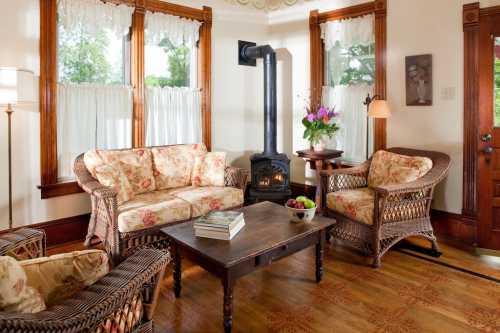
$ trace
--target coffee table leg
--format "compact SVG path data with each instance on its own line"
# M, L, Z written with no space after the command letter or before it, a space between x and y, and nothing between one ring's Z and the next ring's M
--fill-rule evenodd
M323 265L324 247L326 236L326 232L325 230L321 230L319 234L319 240L317 244L316 245L316 280L317 283L321 282L323 274Z
M233 291L234 285L231 281L225 280L223 283L224 294L223 315L223 324L225 333L230 333L232 329L232 325L233 303Z
M181 293L181 261L180 250L176 244L174 244L173 247L174 263L173 267L174 287L174 291L176 298L179 298Z

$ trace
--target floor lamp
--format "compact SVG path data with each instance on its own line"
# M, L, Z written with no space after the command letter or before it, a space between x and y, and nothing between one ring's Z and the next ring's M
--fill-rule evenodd
M369 160L369 122L370 118L388 118L391 114L389 106L386 100L382 100L379 95L374 95L372 98L369 93L368 94L363 104L367 106L367 115L366 138L366 159Z
M34 94L33 77L34 75L32 71L10 67L0 67L0 106L5 107L5 113L7 114L8 122L8 179L9 229L10 231L13 227L12 200L12 121L13 108L11 107L15 105L18 106L27 105L34 102Z

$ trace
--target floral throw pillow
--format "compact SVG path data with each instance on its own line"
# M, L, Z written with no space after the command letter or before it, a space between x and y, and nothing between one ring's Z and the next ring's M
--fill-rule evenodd
M96 179L104 186L109 187L113 189L117 192L117 204L119 205L127 201L131 200L135 197L133 189L128 179L123 171L119 162L111 164L105 164L95 167L94 171Z
M196 157L193 169L192 178L192 184L197 187L204 186L224 186L224 181L226 162L226 152L211 152L204 155Z
M27 277L25 272L21 265L14 258L6 256L0 256L0 311L24 313L34 313L42 311L46 309L46 306L44 300L39 292L34 288L27 285Z

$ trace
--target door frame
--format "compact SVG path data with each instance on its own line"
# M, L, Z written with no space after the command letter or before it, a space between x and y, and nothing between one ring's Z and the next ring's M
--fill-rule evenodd
M490 101L481 101L480 85L483 78L480 74L480 67L481 63L480 54L480 49L484 48L486 41L481 39L480 28L480 24L490 16L500 15L500 6L495 6L484 8L480 8L480 2L463 5L463 12L464 50L464 131L463 154L463 203L462 214L474 227L476 243L480 248L484 240L484 235L481 235L479 200L480 180L479 170L485 161L479 156L479 152L484 146L480 139L481 134L480 125L481 106ZM487 183L483 186L490 186Z

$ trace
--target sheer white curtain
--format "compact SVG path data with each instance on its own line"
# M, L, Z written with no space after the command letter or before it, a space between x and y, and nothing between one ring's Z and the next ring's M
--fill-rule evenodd
M177 47L184 45L189 47L191 59L189 63L190 87L147 87L145 99L146 103L146 144L149 146L171 144L194 143L201 142L202 131L201 120L201 92L197 87L196 77L197 69L197 55L196 44L199 39L200 22L160 13L147 12L145 20L145 30L146 43L157 45L167 37L173 45ZM151 59L147 57L145 61L154 61L157 59Z
M123 36L127 35L132 24L132 15L134 8L130 6L122 5L117 5L104 3L100 0L57 0L58 10L58 20L65 30L69 31L82 28L87 32L91 34L96 34L104 27L110 29L119 36Z
M99 148L104 149L131 147L132 141L132 89L128 86L119 86L88 84L58 84L57 91L57 133L58 161L58 176L60 180L68 180L73 178L73 161L78 155L91 149Z
M166 87L162 88L158 87L150 87L146 89L146 145L151 146L169 144L196 143L201 142L201 92L199 89Z
M342 83L341 78L348 69L356 68L356 64L352 64L353 60L345 56L347 50L354 46L370 46L375 42L374 27L374 15L367 15L358 18L325 22L321 26L321 36L325 42L326 60L326 81L328 85L322 88L322 103L330 107L335 107L340 113L341 128L332 144L337 148L344 151L343 159L346 163L355 164L362 163L366 158L367 140L367 125L369 129L369 153L371 153L373 144L373 120L368 121L366 107L363 103L368 93L373 94L374 88L372 84L368 84L362 80L358 82Z

